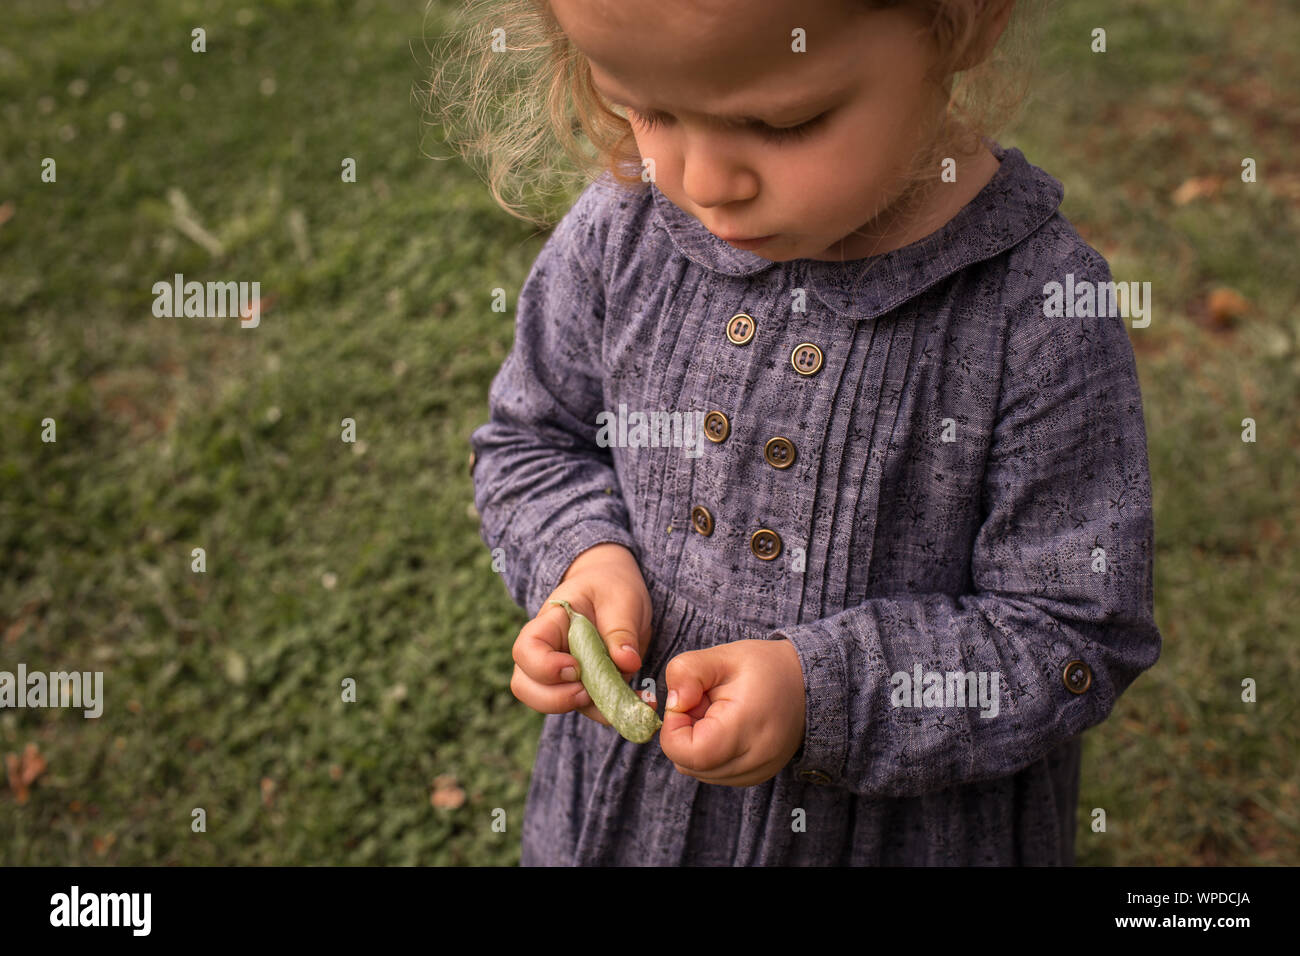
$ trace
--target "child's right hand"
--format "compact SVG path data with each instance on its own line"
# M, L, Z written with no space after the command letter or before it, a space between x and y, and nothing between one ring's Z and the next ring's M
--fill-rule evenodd
M633 553L619 544L601 543L583 552L575 559L547 601L562 599L591 620L606 642L612 660L627 681L640 668L650 636L652 610L648 590ZM544 603L537 615L522 628L514 644L512 656L516 664L510 686L517 699L535 710L549 714L566 713L575 709L591 719L608 726L578 678L578 662L568 652L569 616L563 607Z

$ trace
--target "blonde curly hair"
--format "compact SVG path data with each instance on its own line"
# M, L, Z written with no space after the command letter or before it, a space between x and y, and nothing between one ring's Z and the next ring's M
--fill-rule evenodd
M429 52L433 60L431 79L418 92L429 126L441 128L444 138L485 181L497 203L512 216L544 228L557 221L583 188L605 171L630 188L643 188L640 158L631 126L594 88L588 62L563 32L545 0L462 0L456 23ZM865 11L907 6L913 8L929 22L941 58L937 77L948 92L948 112L935 138L913 166L911 181L934 180L937 156L969 154L983 138L990 138L1015 116L1028 89L1040 0L848 0ZM991 51L979 49L984 25L1008 4L1014 5L1002 37Z

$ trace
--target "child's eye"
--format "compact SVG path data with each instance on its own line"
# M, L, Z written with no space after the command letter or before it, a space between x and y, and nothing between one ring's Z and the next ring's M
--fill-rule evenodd
M822 121L826 114L824 113L795 127L774 127L763 124L754 124L759 134L765 138L775 141L800 138L807 135ZM645 130L652 130L665 125L665 118L659 113L641 113L627 106L627 111Z
M826 114L822 114L797 126L791 127L772 127L764 125L761 130L761 135L773 140L796 139L808 135L821 122Z
M644 114L629 107L625 107L629 117L635 120L638 124L648 130L657 128L664 124L659 114L654 114L648 113Z
M763 124L755 124L760 135L774 141L799 138L808 135L822 120L826 114L821 115L795 127L774 127ZM664 117L657 113L641 113L630 108L626 110L642 126L647 130L652 130L665 125Z

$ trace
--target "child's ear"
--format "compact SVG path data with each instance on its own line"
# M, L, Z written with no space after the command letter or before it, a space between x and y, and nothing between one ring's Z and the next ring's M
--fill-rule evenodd
M956 66L954 71L959 72L971 69L985 61L991 54L1007 25L1015 4L1015 0L977 0L977 10L973 17L978 25L976 34L969 49Z

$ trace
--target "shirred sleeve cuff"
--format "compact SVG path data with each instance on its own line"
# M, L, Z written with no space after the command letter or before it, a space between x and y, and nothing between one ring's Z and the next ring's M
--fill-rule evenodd
M847 672L842 641L827 633L822 621L784 628L769 636L771 640L789 639L795 647L802 667L805 697L805 729L803 741L790 766L797 779L820 784L843 784L847 757L849 728L847 689Z

